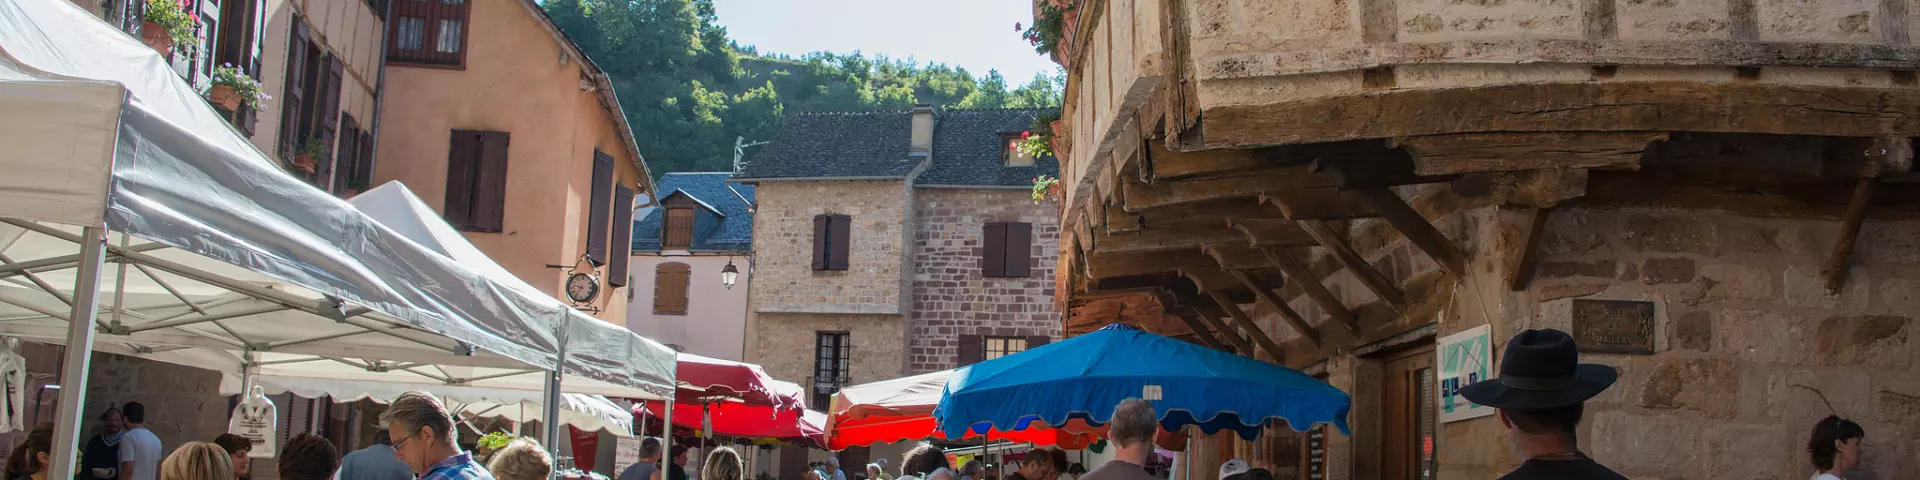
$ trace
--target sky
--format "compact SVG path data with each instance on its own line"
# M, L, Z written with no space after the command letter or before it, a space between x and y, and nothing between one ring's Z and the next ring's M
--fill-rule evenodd
M1032 0L714 0L719 23L728 29L728 36L739 44L755 46L761 53L782 53L796 56L818 50L845 54L858 51L870 57L883 54L896 59L912 58L922 64L939 62L964 68L976 77L985 75L990 69L998 69L1010 85L1021 85L1038 73L1053 74L1058 66L1038 54L1015 30L1015 24L1031 24Z

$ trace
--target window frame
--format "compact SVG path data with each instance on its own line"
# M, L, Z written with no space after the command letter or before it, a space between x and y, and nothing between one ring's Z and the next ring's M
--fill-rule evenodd
M983 362L1026 351L1028 347L1028 336L1010 336L988 335L982 337ZM1001 349L995 350L996 342L1001 343Z
M1002 167L1015 168L1033 167L1039 159L1018 151L1018 143L1021 139L1020 135L1025 132L1014 132L1008 133L1004 132L1000 134L1002 148L1001 163ZM1014 160L1018 158L1026 158L1026 164L1015 164Z
M499 233L504 231L507 174L511 164L510 132L454 129L450 131L450 143L448 155L445 200L440 211L448 223L463 232ZM470 137L471 141L463 146L462 139ZM457 182L465 182L464 186L456 189ZM486 197L486 193L495 193L494 197Z
M388 65L408 67L465 70L473 27L471 22L473 5L480 0L462 0L457 4L447 4L445 0L387 0L394 2L391 17L387 21L389 39L386 55ZM435 50L440 34L440 27L445 20L458 20L460 24L458 52L439 52ZM402 49L401 30L405 18L421 18L421 42L417 53L407 53L415 50Z
M669 206L663 210L661 237L661 250L681 250L690 249L693 240L695 217L694 207L689 206ZM684 225L676 224L674 216L684 211ZM675 233L683 233L685 242L680 243L674 243Z
M852 348L850 331L816 331L816 341L814 349L814 366L810 380L813 399L817 404L823 405L830 404L832 396L845 386L852 382L850 373ZM823 373L832 375L832 380L822 381ZM827 346L827 339L834 339L833 347ZM832 355L827 355L830 348Z
M982 225L981 273L984 278L1026 278L1032 276L1033 245L1032 224L1025 222L989 222Z
M813 271L850 271L851 217L847 215L826 213L814 216L813 259L811 266Z

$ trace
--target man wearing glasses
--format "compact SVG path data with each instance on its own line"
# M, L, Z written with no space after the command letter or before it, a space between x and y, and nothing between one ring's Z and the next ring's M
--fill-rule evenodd
M494 480L493 476L467 452L461 450L457 447L452 415L435 397L423 392L408 392L392 402L379 419L386 424L395 457L407 465L423 480Z

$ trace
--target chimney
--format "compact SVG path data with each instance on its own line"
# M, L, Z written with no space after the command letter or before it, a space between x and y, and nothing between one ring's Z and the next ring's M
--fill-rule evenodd
M933 107L929 104L919 104L912 111L910 146L909 154L930 154L933 138Z

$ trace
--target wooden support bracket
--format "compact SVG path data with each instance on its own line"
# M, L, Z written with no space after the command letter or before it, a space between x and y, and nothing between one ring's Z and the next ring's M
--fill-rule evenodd
M1222 337L1239 353L1250 358L1255 356L1255 347L1244 338L1237 334L1220 319L1226 314L1216 311L1206 311L1215 309L1194 308L1197 317L1211 328L1219 332Z
M1237 270L1228 270L1228 272L1254 292L1257 298L1275 309L1288 324L1317 348L1321 345L1320 333L1315 329L1296 311L1272 289L1260 284L1248 272Z
M1228 225L1244 234L1252 246L1258 248L1272 248L1314 246L1318 243L1295 222L1280 218L1229 217ZM1338 224L1336 233L1344 234L1345 224Z
M1354 192L1365 198L1383 218L1398 230L1412 243L1418 247L1455 277L1464 278L1467 272L1463 255L1453 242L1440 232L1422 215L1388 188L1365 188Z
M1270 263L1280 268L1290 282L1301 287L1302 291L1325 311L1333 321L1345 328L1351 334L1358 334L1357 316L1349 310L1321 281L1304 263L1283 250L1269 248L1261 250Z
M1538 260L1538 246L1543 236L1547 220L1552 210L1548 208L1528 208L1527 212L1529 219L1521 244L1520 259L1509 273L1509 288L1513 291L1525 291L1529 286L1534 274Z
M1249 315L1242 310L1234 301L1225 294L1220 292L1211 292L1207 294L1222 308L1247 335L1251 336L1258 345L1268 353L1275 363L1283 362L1285 358L1282 350L1275 340L1265 334Z
M1366 287L1391 305L1398 311L1404 312L1410 305L1398 288L1348 246L1322 221L1306 220L1297 223L1323 247L1328 249L1344 267L1355 274Z
M1840 234L1822 272L1824 284L1829 293L1838 293L1844 284L1848 269L1847 262L1855 243L1860 229L1870 205L1877 180L1873 178L1863 178L1857 182L1852 198L1844 217Z
M1196 337L1209 347L1237 353L1235 346L1224 343L1216 337L1212 330L1201 319L1202 315L1189 308L1179 306L1178 300L1172 293L1162 289L1156 289L1153 294L1156 301L1161 304L1163 311L1173 315L1181 321Z

